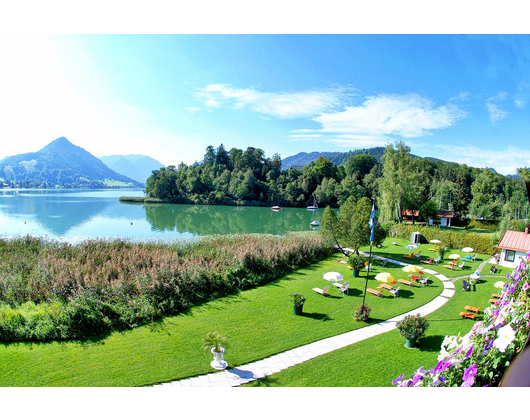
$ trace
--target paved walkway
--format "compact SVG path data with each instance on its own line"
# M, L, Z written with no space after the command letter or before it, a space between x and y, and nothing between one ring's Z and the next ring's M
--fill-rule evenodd
M324 339L271 356L264 359L237 367L196 377L155 385L157 387L232 387L241 385L276 373L319 356L395 329L397 322L407 315L419 313L424 316L435 311L444 305L455 294L455 287L451 279L430 269L424 268L423 271L438 278L442 283L444 288L441 294L430 302L409 312L379 323L335 336ZM408 264L395 260L387 260L392 263L404 266ZM371 258L383 259L376 255Z

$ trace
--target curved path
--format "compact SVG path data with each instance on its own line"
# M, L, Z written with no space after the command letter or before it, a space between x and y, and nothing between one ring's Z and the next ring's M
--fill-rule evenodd
M443 292L430 302L418 308L382 322L321 340L250 363L238 367L194 377L161 384L154 386L175 387L232 387L241 385L273 374L316 357L395 329L396 323L407 315L419 313L424 316L433 312L445 304L455 293L455 287L451 279L430 269L424 268L423 271L438 278L444 286ZM395 260L387 260L393 263L404 266L408 264ZM373 254L372 258L383 259Z

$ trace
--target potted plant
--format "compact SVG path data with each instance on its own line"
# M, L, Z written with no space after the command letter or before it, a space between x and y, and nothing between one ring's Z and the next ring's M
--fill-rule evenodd
M422 336L429 325L428 321L418 313L419 314L413 315L407 315L401 320L397 322L396 326L400 335L406 339L405 348L413 348L418 338Z
M440 245L438 248L438 255L440 259L440 261L443 260L445 252L447 251L447 247L443 246Z
M209 332L203 340L203 349L205 353L212 352L214 359L211 363L212 367L217 370L222 370L227 367L227 363L224 358L225 349L230 346L226 340L226 336L222 335L217 332Z
M354 312L353 317L355 321L366 321L369 317L369 316L371 309L368 305L364 304L362 306L357 309L358 310Z
M353 253L349 258L348 263L349 263L349 267L353 270L353 276L356 277L358 276L361 269L365 267L367 262L368 262L368 258L360 254Z
M293 314L298 315L302 315L303 305L306 299L307 298L303 295L299 293L294 293L290 295L293 306Z

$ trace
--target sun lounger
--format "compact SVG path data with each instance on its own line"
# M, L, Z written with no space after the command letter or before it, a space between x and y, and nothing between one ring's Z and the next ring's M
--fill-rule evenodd
M475 318L477 314L475 313L461 312L458 314L464 318L475 319Z
M410 255L403 255L404 258L408 258L412 259L415 255L415 253L411 253Z
M400 279L398 279L398 283L399 282L403 284L407 285L411 287L413 287L413 282L408 280Z
M498 299L492 298L490 299L489 300L490 304L495 305L498 303Z
M454 266L452 265L443 265L444 268L449 268L447 269L453 270L454 268Z
M498 298L498 299L502 298L502 295L494 293L493 292L491 296L494 298Z
M383 297L383 293L382 291L378 291L374 289L368 288L367 287L366 291L374 295L379 297Z
M433 263L434 259L433 258L429 258L426 260L421 260L420 262L422 263L429 264L429 265Z
M323 288L325 289L315 288L312 289L312 290L322 295L326 295L330 292L329 291L330 286L327 286Z
M476 307L468 306L468 305L463 308L467 311L473 312L477 314L480 312L480 308L481 308L483 303L481 303L481 304L478 308Z

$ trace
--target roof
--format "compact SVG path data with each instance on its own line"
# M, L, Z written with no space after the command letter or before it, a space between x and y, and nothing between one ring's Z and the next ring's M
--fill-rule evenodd
M411 216L418 217L419 215L419 210L415 210L413 211L406 209L402 211L402 215L405 216Z
M499 242L497 246L498 248L518 251L527 252L530 250L530 234L526 234L525 232L514 231L512 230L506 230L503 236Z
M441 218L453 218L454 216L454 212L452 211L448 211L440 210L437 215Z

